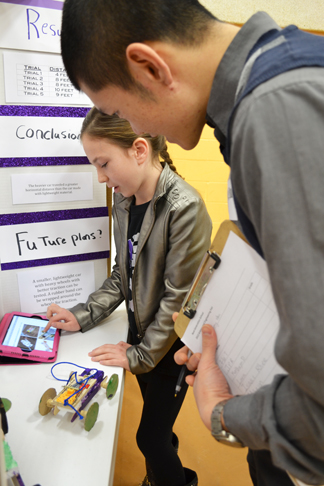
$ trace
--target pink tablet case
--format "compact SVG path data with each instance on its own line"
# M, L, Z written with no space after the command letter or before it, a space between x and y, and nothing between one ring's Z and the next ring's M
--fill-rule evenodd
M22 346L26 345L25 349L18 347L6 346L2 344L5 338L7 331L14 316L20 316L32 318L36 318L38 323L41 320L45 320L44 327L48 321L47 317L26 313L15 312L6 314L5 314L0 325L0 364L20 364L47 363L52 363L56 361L58 347L60 336L58 331L56 331L54 337L53 337L48 334L43 339L42 343L43 347L49 347L53 349L49 352L35 349L27 350L27 347L32 347L38 336L39 332L37 324L34 327L31 321L23 326L18 344Z

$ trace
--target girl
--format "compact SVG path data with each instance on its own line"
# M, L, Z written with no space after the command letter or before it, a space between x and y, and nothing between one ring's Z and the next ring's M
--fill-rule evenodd
M179 309L200 262L210 243L211 223L205 205L198 193L177 174L168 153L164 136L136 136L129 123L115 115L111 116L100 113L96 108L92 108L84 120L81 132L82 142L89 161L96 167L99 181L114 189L114 233L117 257L111 276L105 281L100 289L91 294L85 304L79 304L68 311L55 304L49 306L47 315L50 320L49 325L71 331L87 331L112 313L122 301L126 300L130 330L128 343L122 342L116 345L105 344L89 353L93 360L104 365L120 366L136 375L143 398L143 412L137 435L137 443L146 460L147 474L141 486L193 486L198 484L196 472L183 467L177 453L177 439L172 429L186 394L187 385L183 386L175 399L175 388L180 368L174 361L173 354L182 346L174 330L172 314Z

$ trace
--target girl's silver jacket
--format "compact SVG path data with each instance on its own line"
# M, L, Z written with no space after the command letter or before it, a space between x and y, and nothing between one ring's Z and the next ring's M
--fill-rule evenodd
M172 313L179 310L201 260L210 245L212 224L203 200L196 190L173 172L166 163L160 176L155 193L145 214L140 233L132 284L132 292L135 316L140 344L131 346L126 352L132 374L145 373L153 369L169 350L177 338L172 319ZM114 233L117 256L111 275L98 290L92 293L85 304L79 304L70 310L76 317L83 332L87 331L111 314L125 298L128 307L128 253L127 235L130 205L133 198L126 198L119 194L114 194L113 216L114 220Z

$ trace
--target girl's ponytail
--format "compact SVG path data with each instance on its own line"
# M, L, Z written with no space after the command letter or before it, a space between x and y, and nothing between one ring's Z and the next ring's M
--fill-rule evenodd
M163 136L158 136L151 139L151 143L153 152L162 159L160 162L163 168L167 163L169 165L170 169L182 178L183 178L177 171L177 170L169 154L167 146L165 137Z
M169 155L166 143L165 144L164 148L160 151L160 156L163 160L161 162L162 167L164 167L165 163L167 163L172 171L174 172L182 178L183 178L178 172L172 160Z

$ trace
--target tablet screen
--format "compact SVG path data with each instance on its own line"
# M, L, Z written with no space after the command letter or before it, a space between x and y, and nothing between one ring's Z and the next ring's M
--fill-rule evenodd
M53 346L56 329L52 327L44 334L44 329L49 320L40 319L18 315L14 315L8 328L4 339L2 345L21 348L22 350L31 351L53 352Z

